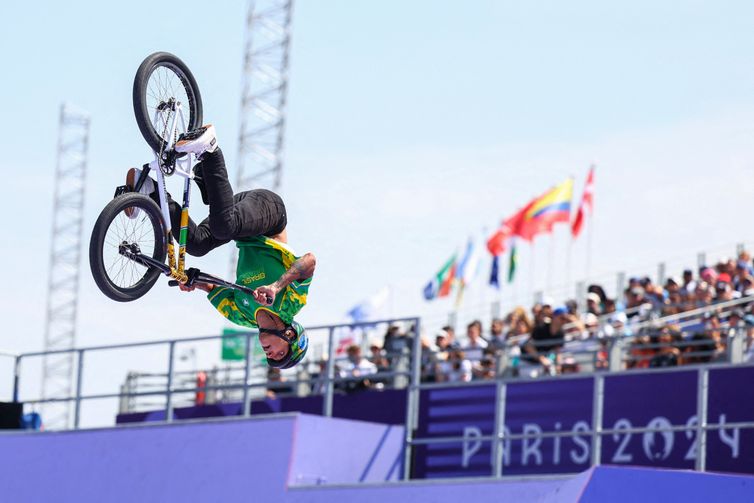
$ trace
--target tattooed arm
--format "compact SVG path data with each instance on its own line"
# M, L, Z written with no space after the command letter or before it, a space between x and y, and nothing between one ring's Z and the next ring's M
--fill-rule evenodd
M276 281L270 285L259 287L253 293L255 300L262 304L271 305L274 301L276 295L294 281L301 281L312 277L316 266L316 257L311 253L307 253L294 262L290 268Z

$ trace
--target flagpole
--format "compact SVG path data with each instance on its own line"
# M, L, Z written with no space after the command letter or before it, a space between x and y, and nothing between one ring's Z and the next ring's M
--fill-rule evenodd
M591 276L591 263L593 232L593 216L591 211L590 213L588 222L587 237L587 245L586 276L587 282Z
M566 252L566 289L571 288L571 256L573 249L573 236L569 228L568 237L568 248Z
M536 237L533 237L531 241L530 250L531 261L530 264L530 273L529 290L529 294L530 298L533 298L533 295L536 290L534 286L535 268L535 245L534 247Z
M552 285L553 263L554 259L555 239L555 233L554 228L550 233L550 237L548 247L548 263L547 267L546 288L546 295L552 295Z

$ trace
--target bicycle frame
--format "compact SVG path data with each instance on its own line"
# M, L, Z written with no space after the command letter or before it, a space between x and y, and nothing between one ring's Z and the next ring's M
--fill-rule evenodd
M167 136L168 140L161 157L159 153L154 151L155 158L149 165L151 171L156 171L158 193L163 222L166 230L166 239L168 256L169 276L182 283L188 282L188 277L185 271L185 256L188 228L191 186L193 159L192 154L186 154L183 159L174 159L175 167L174 173L184 177L183 203L181 211L180 230L178 241L178 256L176 261L174 241L168 203L164 167L169 160L167 153L173 149L179 118L183 131L187 131L187 123L183 114L181 103L176 103L171 108L175 109ZM157 124L161 111L156 109L153 123Z
M185 260L188 229L190 200L193 160L193 156L189 153L180 159L175 157L173 149L179 119L184 132L187 128L180 103L171 103L169 107L176 112L173 117L169 129L168 141L162 153L154 152L155 160L143 166L156 173L156 181L162 220L164 225L167 250L167 265L141 253L136 247L125 244L120 247L121 254L147 267L154 267L177 282L170 282L173 287L179 283L191 285L194 281L236 289L251 295L252 289L202 272L194 268L185 269ZM167 167L174 168L169 174L177 174L185 178L181 213L177 260L175 250L175 242L169 210L166 185ZM153 123L158 123L160 110L156 110Z

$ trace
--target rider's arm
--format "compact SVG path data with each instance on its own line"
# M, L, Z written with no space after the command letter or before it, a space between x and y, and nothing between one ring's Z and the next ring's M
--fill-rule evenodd
M286 272L281 275L279 279L270 285L259 287L254 290L253 296L260 304L271 305L278 294L294 282L305 284L313 276L316 264L315 256L311 253L307 253L296 260ZM297 285L293 285L294 290Z
M316 257L311 253L307 253L295 261L291 266L272 286L277 292L281 291L294 281L301 281L312 277L316 266Z

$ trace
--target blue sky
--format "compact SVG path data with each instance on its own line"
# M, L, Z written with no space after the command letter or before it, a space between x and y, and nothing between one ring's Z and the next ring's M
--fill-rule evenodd
M422 286L469 235L481 236L519 206L567 176L575 176L578 195L590 163L597 163L597 190L589 272L586 237L571 245L569 274L566 230L522 248L519 281L498 294L482 286L487 264L467 296L463 317L485 316L493 299L529 303L532 291L548 287L557 298L573 294L565 284L587 274L613 288L615 271L653 273L659 260L667 260L670 274L695 263L697 250L721 257L750 239L754 125L753 4L744 1L626 2L394 1L298 1L294 13L285 173L282 193L288 204L290 243L299 253L314 251L320 262L303 321L308 324L339 321L351 306L388 284L394 289L390 309L394 315L424 315L430 329L442 323L453 306L445 301L428 304L421 299ZM131 89L134 72L145 55L161 49L176 53L188 63L201 86L205 120L215 123L234 180L245 6L240 1L213 6L198 1L162 2L157 23L154 2L138 1L124 3L60 2L13 3L4 7L2 96L4 117L0 127L1 164L6 190L0 201L6 235L0 253L8 287L2 295L0 348L21 351L42 348L58 109L67 100L92 113L92 124L85 212L85 244L95 219L128 168L150 158L133 119ZM224 323L199 294L181 295L161 283L142 300L126 305L112 303L97 291L84 262L79 309L79 343L84 345L219 333ZM220 250L192 264L224 275L229 252ZM199 358L204 365L215 361L217 354L209 350ZM196 206L192 215L200 219L207 210Z

